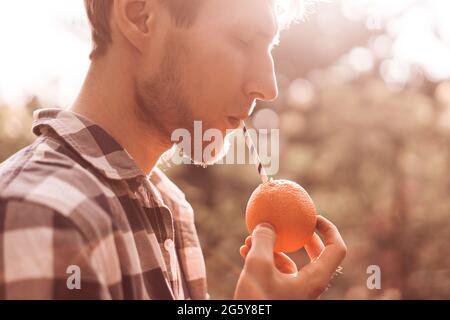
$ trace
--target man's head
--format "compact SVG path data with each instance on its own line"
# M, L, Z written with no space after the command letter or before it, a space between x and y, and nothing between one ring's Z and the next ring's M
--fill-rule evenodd
M278 38L280 27L284 22L280 21L282 4L298 4L302 0L84 0L92 28L93 50L90 58L95 62L109 56L108 62L121 63L126 62L126 72L133 82L133 94L137 107L134 111L142 121L158 131L162 136L170 139L171 133L178 128L187 128L192 134L194 121L202 121L203 129L217 128L222 132L236 127L240 120L247 118L252 111L257 100L274 100L278 94L271 51Z

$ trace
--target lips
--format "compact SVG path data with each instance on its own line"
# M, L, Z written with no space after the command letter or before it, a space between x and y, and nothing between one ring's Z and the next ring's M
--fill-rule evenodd
M248 110L247 112L227 117L229 123L235 128L239 127L242 123L242 122L248 118L253 111L256 105L256 101L253 101L250 106L251 107L243 108L240 110Z
M247 111L247 112L240 114L231 115L228 117L235 119L239 119L237 120L243 121L249 118L250 115L250 111Z

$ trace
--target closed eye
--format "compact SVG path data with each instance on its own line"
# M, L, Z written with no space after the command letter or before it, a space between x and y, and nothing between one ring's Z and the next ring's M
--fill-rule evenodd
M246 47L246 48L250 47L250 46L252 42L251 40L242 38L241 37L237 37L236 39L240 45Z

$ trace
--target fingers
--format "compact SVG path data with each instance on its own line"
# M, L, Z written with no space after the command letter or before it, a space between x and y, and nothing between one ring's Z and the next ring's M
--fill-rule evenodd
M245 245L241 246L240 249L240 255L245 259L251 247L251 236L248 236L245 241Z
M332 275L345 257L347 250L346 246L336 226L328 220L322 216L318 216L317 221L317 229L320 234L324 240L325 246L321 254L318 256L317 261L326 273Z
M259 224L254 230L252 235L250 252L249 250L248 254L248 258L254 258L263 259L268 262L273 264L273 254L275 242L276 235L273 227L268 224Z
M336 226L324 217L318 215L316 229L324 241L324 247L317 257L316 255L319 251L319 241L313 239L314 242L309 244L310 256L315 257L312 262L301 269L298 275L301 275L295 279L303 284L307 283L307 288L304 289L309 299L316 299L320 297L322 293L326 291L333 276L336 270L346 255L346 246Z
M281 272L287 274L296 274L298 271L297 267L294 261L289 258L286 254L282 253L274 253L274 259L276 268ZM248 236L245 241L245 245L241 246L240 251L240 255L245 259L252 245L251 236Z
M275 264L278 270L283 273L288 274L297 274L298 270L296 265L295 262L290 259L286 254L282 253L274 253Z
M246 254L246 248L242 248L242 253L246 255L244 269L256 276L262 279L266 277L276 270L275 267L274 255L273 254L276 236L274 228L268 224L261 224L255 228L252 235L251 246Z
M325 246L319 236L315 233L310 241L310 242L305 245L305 248L311 261L312 261L318 258L322 252ZM245 240L245 245L241 247L240 252L242 257L246 258L245 257L248 252L248 251L251 246L251 236L248 236ZM243 249L245 253L242 252Z
M282 253L274 253L274 260L276 268L281 272L287 274L296 274L298 271L297 267L294 261L291 260L286 254ZM245 259L250 249L250 247L246 245L243 245L240 249L240 253L243 258Z
M312 238L309 243L306 244L305 247L307 253L311 261L312 261L318 258L322 252L325 247L322 241L319 236L315 232Z
M242 247L241 245L240 251L240 255L245 259L250 249L250 246L244 245Z
M245 241L245 245L249 246L250 248L251 246L251 236L248 236Z
M323 284L328 283L334 273L345 257L347 250L346 246L338 230L334 224L322 216L318 216L316 229L324 241L324 244L319 236L316 232L305 248L311 260L316 263L308 265L307 271L312 272L310 275L319 288ZM257 263L250 263L257 267L262 264L267 265L275 265L282 273L289 273L296 272L296 266L290 258L283 254L277 255L272 254L275 241L275 233L271 227L258 226L254 232L253 237L246 237L245 244L240 249L240 253L246 260L246 265L249 257L253 257L249 260L257 260Z

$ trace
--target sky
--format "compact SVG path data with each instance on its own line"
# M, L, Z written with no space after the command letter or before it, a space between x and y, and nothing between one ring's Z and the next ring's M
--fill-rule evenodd
M23 104L30 94L39 93L44 103L65 105L71 102L80 87L89 64L90 34L84 13L83 0L21 0L7 1L1 0L0 8L0 99L7 103L14 104Z
M0 5L0 101L9 105L23 105L31 95L38 93L42 103L46 106L67 107L76 96L89 65L90 36L82 0L19 0L9 1L1 0ZM356 48L349 53L350 60L356 69L369 69L373 66L372 56L383 49L383 44L389 43L389 51L380 75L386 82L397 86L408 79L411 65L419 65L424 71L427 78L433 81L440 81L450 78L450 0L337 0L340 6L341 14L350 20L361 20L366 21L367 28L385 28L388 32L369 48ZM333 28L340 27L332 25L330 20L329 25ZM312 14L320 14L320 10Z

